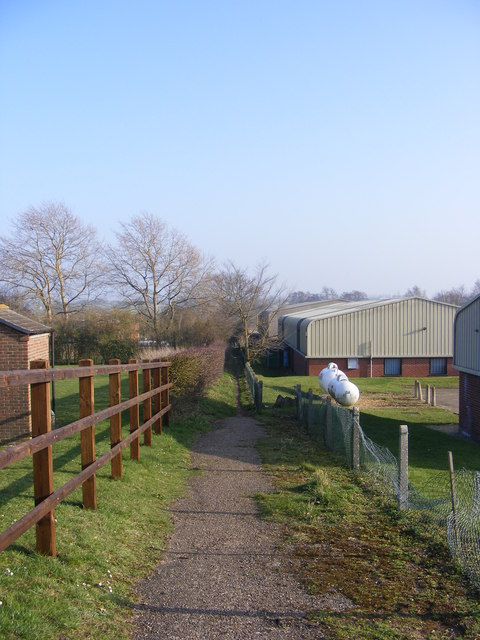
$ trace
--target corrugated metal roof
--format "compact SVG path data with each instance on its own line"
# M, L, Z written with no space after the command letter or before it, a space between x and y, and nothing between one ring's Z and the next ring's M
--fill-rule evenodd
M454 356L453 365L457 370L475 375L480 376L480 294L466 303L457 311L454 324Z
M354 312L363 309L368 309L377 307L389 303L397 302L403 299L379 299L377 300L345 301L331 300L333 301L326 301L324 305L320 307L299 310L292 313L284 314L293 317L314 320Z
M54 330L53 329L36 321L14 311L8 308L2 306L0 309L0 324L8 327L26 335L32 335L50 333Z
M309 357L365 357L369 356L382 357L444 357L453 355L453 321L457 306L417 297L392 299L334 302L321 308L292 314L284 318L284 338L287 343Z

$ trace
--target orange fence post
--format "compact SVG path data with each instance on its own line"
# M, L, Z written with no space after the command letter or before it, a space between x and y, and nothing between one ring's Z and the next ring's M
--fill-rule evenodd
M139 388L138 383L138 370L133 371L129 371L129 398L131 399L137 397ZM139 405L138 402L132 407L131 406L129 412L130 418L130 433L131 433L139 429ZM130 443L130 459L139 460L139 439L138 437ZM128 361L129 364L137 364L138 360L135 358L130 358Z
M121 375L119 371L118 373L109 374L109 385L110 405L111 407L121 402ZM121 441L121 423L122 417L120 413L110 417L110 436L111 448L112 448ZM122 477L122 455L120 451L119 453L111 459L111 474L113 478ZM120 365L120 359L112 359L108 361L110 365Z
M158 389L161 385L161 373L160 364L159 366L152 370L153 372L153 387ZM160 412L161 408L161 392L153 396L154 414ZM155 433L160 434L162 433L162 421L160 417L154 424L154 429ZM156 359L152 361L160 363L160 359Z
M151 390L151 369L144 369L142 377L143 377L143 392L145 393ZM146 423L150 419L152 415L151 404L151 398L148 399L143 402L143 423ZM151 446L152 442L152 430L151 425L144 433L144 445ZM149 363L149 360L144 360L143 363Z
M164 366L161 371L162 385L168 385L169 381L169 370L168 366ZM162 408L168 407L169 403L169 389L167 389L162 392ZM162 417L163 425L169 427L169 412L166 412Z
M31 383L31 404L32 438L40 435L51 431L50 382ZM33 473L35 506L53 493L53 470L52 449L51 444L33 455ZM39 520L36 524L36 549L38 553L56 557L55 528L54 511L52 510ZM38 360L30 363L30 369L49 369L48 361Z
M94 414L94 387L93 376L88 376L79 378L79 411L80 419ZM87 467L95 461L95 427L93 425L81 431L81 456L82 470ZM96 480L95 473L82 484L82 488L83 504L84 508L97 509ZM88 367L93 366L93 359L83 359L78 362L80 367Z

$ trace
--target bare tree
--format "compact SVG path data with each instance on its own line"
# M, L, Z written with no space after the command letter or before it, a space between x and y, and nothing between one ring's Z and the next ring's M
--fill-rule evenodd
M10 237L0 237L0 279L10 295L17 295L31 303L40 303L50 323L55 314L60 314L65 320L72 311L81 309L89 298L93 287L99 284L101 272L96 234L94 229L81 223L63 203L48 202L43 204L38 208L32 207L21 214L12 224L12 233Z
M357 290L353 290L351 291L346 291L341 294L340 299L346 301L355 301L366 300L368 297L366 293L362 291Z
M144 319L159 343L163 324L168 329L173 324L177 308L188 305L200 304L206 298L205 287L212 269L212 261L205 258L179 231L169 228L160 218L148 213L143 213L133 217L129 223L121 225L122 230L116 234L117 244L108 249L108 255L111 267L112 284L117 286L126 305L135 309Z
M277 275L268 275L268 264L260 263L250 275L246 269L241 268L229 261L215 279L215 292L217 302L227 317L239 323L247 363L252 360L267 348L268 334L264 327L259 326L259 316L270 309L271 317L275 317L275 310L286 302L288 295L284 291L284 286L277 286Z
M474 284L470 295L472 298L480 294L480 279L477 279Z
M434 297L434 300L460 306L464 304L468 300L470 296L466 291L464 286L452 288L451 290L446 290L438 292Z
M407 298L408 297L420 297L425 298L426 296L426 291L421 289L418 285L414 285L414 286L406 291L403 297Z

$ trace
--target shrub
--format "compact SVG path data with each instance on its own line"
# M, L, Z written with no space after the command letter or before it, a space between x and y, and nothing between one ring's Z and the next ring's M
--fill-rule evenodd
M172 363L170 371L170 379L173 384L172 394L176 399L200 396L223 372L225 356L225 346L219 342L206 347L195 347L174 351L155 351L151 349L140 354L140 358L152 359L157 358L168 359Z
M130 340L108 339L100 340L99 349L102 359L106 364L110 359L117 358L123 363L127 363L129 358L133 356L135 352L135 344Z

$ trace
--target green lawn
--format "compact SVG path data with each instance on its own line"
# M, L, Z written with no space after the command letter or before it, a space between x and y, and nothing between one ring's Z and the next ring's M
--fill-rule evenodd
M351 380L360 388L361 397L370 397L374 400L388 398L388 404L394 405L398 401L398 407L361 409L360 422L365 434L377 444L387 447L396 457L398 453L398 433L400 424L407 424L409 428L409 476L411 483L430 495L435 495L448 489L448 451L452 451L456 468L480 469L480 448L477 444L429 429L428 425L443 425L458 424L458 416L444 409L423 404L403 406L402 400L406 397L413 398L414 378L391 377L386 378L356 378ZM259 368L256 373L263 382L264 403L271 406L279 394L293 396L294 387L299 383L305 392L310 388L317 394L323 394L316 376L287 376ZM446 388L458 388L458 377L431 377L419 379L424 387L426 384Z

